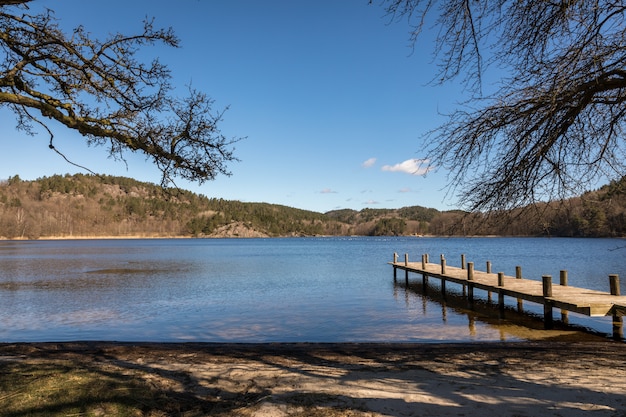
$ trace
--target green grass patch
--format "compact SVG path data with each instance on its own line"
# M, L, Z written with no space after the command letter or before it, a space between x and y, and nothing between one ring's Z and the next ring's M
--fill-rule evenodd
M0 364L0 415L4 417L51 416L118 416L122 417L171 415L174 404L161 392L135 376L117 372L85 367L75 367L68 363L47 361L42 363L23 361L12 361Z

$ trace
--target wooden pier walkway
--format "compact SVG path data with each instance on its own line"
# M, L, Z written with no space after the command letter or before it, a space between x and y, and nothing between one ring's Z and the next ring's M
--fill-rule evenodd
M523 300L544 305L544 322L547 328L552 327L553 317L553 308L557 308L564 312L573 312L588 316L613 316L613 331L615 337L622 338L622 316L626 315L626 296L620 296L619 276L615 275L609 275L609 284L610 292L605 292L582 288L569 286L567 282L567 271L561 271L559 283L553 286L551 275L544 275L541 281L522 278L521 267L516 267L516 276L508 276L501 273L492 273L489 261L486 272L474 270L474 264L470 262L465 263L464 256L461 257L462 268L447 266L445 258L442 254L440 263L430 263L427 255L422 255L421 262L409 262L407 254L403 261L398 261L398 256L394 252L394 261L388 263L394 267L394 279L397 279L397 269L404 270L407 283L409 272L421 274L425 284L430 276L441 280L441 290L445 295L446 289L446 281L462 285L467 289L467 296L470 303L474 301L474 289L479 289L498 295L498 305L504 309L504 297L516 298L520 307Z

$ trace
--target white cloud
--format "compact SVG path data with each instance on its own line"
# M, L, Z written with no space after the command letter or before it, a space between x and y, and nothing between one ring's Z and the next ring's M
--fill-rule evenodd
M331 190L333 189L327 188L324 189L319 192L322 194L333 194L338 192Z
M375 158L370 158L368 159L362 163L362 167L365 168L370 168L374 165L375 165L377 159Z
M375 205L379 204L379 202L375 200L368 200L363 203L363 205L367 205L367 206L371 205Z
M412 189L408 187L405 187L401 189L397 192L404 193L408 193L412 192Z
M412 175L424 175L432 169L429 165L430 160L424 159L410 159L394 165L385 165L381 168L383 171L398 172L403 172Z

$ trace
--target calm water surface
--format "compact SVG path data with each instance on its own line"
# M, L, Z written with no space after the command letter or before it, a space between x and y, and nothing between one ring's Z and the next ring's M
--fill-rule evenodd
M524 278L539 279L549 273L557 283L560 269L568 269L570 285L608 291L608 274L618 273L622 277L622 293L626 295L626 239L490 238L359 238L218 239L108 240L0 242L0 341L55 341L78 340L243 342L345 342L349 341L446 342L542 339L564 340L603 337L612 334L611 318L589 318L570 314L569 324L546 332L540 319L542 308L527 302L524 309L531 315L518 315L512 302L502 318L497 309L487 303L478 303L475 311L469 310L460 288L443 300L436 287L423 289L419 275L411 276L408 288L400 270L397 284L393 279L393 269L387 264L395 252L416 261L426 252L436 261L443 252L450 266L459 266L462 253L482 271L487 260L492 262L494 271L514 275L516 265L522 265Z

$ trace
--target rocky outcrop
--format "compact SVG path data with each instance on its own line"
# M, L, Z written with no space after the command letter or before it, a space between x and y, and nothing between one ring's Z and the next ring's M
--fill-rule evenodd
M235 222L219 227L207 237L230 238L228 237L251 238L266 238L270 236L249 227L243 222Z

